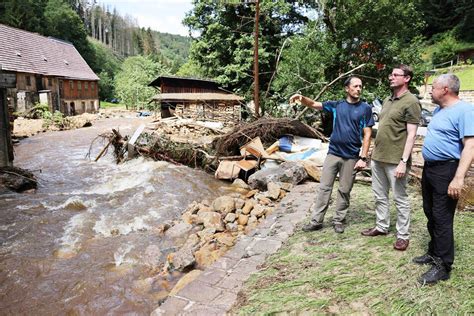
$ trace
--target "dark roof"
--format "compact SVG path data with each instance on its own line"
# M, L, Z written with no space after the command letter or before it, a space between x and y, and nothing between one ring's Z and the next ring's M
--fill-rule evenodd
M152 99L154 101L168 102L172 102L207 101L243 101L243 98L234 94L224 93L164 93L155 95Z
M218 86L217 82L212 80L206 79L202 79L186 77L168 76L160 76L151 82L148 86L158 87L161 86L162 81L163 82L187 82L191 84L194 83L204 83L213 85L217 87Z
M14 28L0 24L0 70L38 74L84 80L99 80L99 78L92 70L76 49L72 44L61 40Z

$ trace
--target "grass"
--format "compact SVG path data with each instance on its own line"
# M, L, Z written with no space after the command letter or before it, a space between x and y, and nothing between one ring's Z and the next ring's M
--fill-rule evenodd
M306 233L298 231L292 236L280 251L268 258L262 270L255 274L247 281L239 295L239 303L231 313L268 315L281 313L300 314L368 314L398 315L407 314L469 314L474 312L474 246L472 234L474 230L474 213L457 212L455 220L456 257L451 279L433 286L421 286L415 280L428 269L411 263L411 258L425 253L428 240L426 228L426 220L422 210L420 192L410 186L410 196L412 204L411 237L410 246L405 253L393 250L394 235L374 237L365 237L360 234L361 230L373 226L375 218L371 187L357 183L353 188L348 224L345 234L335 234L329 224L321 231ZM395 210L392 209L391 232L395 231ZM330 224L332 213L332 206L326 216L326 222Z
M464 90L474 90L474 65L469 66L453 67L453 70L454 74L458 76L460 80L461 84L461 91ZM448 68L439 69L436 74L430 77L428 81L428 84L432 84L433 80L439 75L450 71L450 70L449 66Z
M124 104L118 103L113 103L104 101L100 101L100 108L106 109L107 108L121 108L125 109L126 108Z

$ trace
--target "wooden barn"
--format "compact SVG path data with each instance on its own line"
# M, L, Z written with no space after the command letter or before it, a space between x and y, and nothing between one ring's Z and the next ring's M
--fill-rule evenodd
M150 100L155 103L161 110L161 114L162 118L173 116L173 114L183 117L192 117L198 119L215 120L225 122L236 122L241 120L241 105L244 99L241 97L223 90L219 88L217 82L209 80L166 76L160 76L148 85L156 88L160 92Z
M99 78L91 69L76 49L71 43L14 28L0 24L0 71L15 74L16 78L16 87L7 89L7 100L16 112L25 112L38 103L47 104L51 112L59 111L66 115L73 115L88 112L96 112L99 106L98 85Z

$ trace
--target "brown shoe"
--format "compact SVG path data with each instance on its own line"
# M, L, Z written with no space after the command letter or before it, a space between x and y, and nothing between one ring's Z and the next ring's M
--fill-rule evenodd
M372 237L382 235L386 235L389 233L387 232L383 232L379 230L375 227L374 227L362 231L361 234L365 236L369 236Z
M401 251L405 251L408 248L409 244L409 240L406 239L402 239L398 238L394 244L394 249Z

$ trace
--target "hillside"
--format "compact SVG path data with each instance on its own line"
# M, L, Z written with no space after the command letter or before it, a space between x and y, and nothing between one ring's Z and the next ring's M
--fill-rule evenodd
M189 55L189 51L191 43L191 38L183 36L166 33L162 33L157 31L152 31L153 38L155 42L155 45L159 54L163 56L169 63L175 67L184 64L187 60Z
M463 66L456 66L452 67L452 70L459 78L461 82L461 90L474 90L474 65L465 65ZM450 67L446 67L448 68L437 69L435 74L429 78L428 83L429 84L431 84L436 76L445 73L449 72L451 69Z

